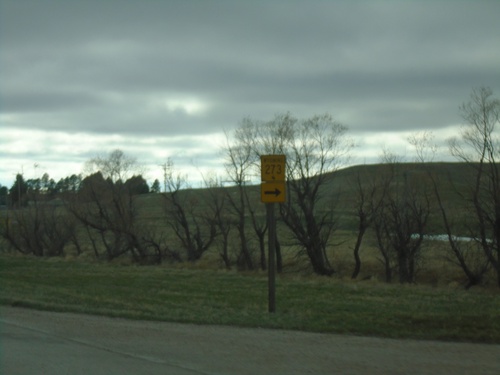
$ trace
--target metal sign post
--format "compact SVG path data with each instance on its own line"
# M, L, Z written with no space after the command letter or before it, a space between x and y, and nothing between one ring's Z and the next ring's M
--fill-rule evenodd
M263 155L261 158L261 201L266 204L266 208L268 231L268 291L269 313L274 313L276 310L275 284L276 268L276 240L277 236L276 229L276 223L274 209L275 203L281 203L285 202L286 196L285 173L286 160L284 155Z
M276 242L276 224L274 214L274 203L269 203L265 205L267 210L268 232L268 247L269 245L268 254L268 309L269 313L273 313L276 311L275 284L275 280L276 268L275 264Z

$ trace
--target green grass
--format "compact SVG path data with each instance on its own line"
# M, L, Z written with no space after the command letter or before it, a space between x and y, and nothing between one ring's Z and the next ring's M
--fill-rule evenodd
M267 312L267 275L260 273L243 274L228 271L177 269L160 266L150 267L128 266L106 263L97 263L59 259L39 259L2 255L0 259L0 304L56 311L75 312L138 319L206 324L218 324L251 327L260 327L387 337L449 340L500 343L500 295L497 290L480 289L472 292L461 289L390 285L370 282L349 282L317 277L279 276L277 280L277 311L274 315Z

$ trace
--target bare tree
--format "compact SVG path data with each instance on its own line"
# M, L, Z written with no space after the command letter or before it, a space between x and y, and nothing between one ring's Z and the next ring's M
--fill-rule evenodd
M296 129L298 119L288 113L274 115L274 118L266 122L255 122L256 131L253 140L253 147L256 157L258 161L262 155L286 155L289 151L289 147L292 143ZM251 215L254 229L258 236L261 250L261 264L265 264L264 243L264 237L267 231L267 221L265 227L263 221L256 220L256 216L252 210ZM277 272L282 272L283 268L283 263L281 249L281 242L277 234L275 240L276 264Z
M439 186L443 186L439 181L439 176L432 175L432 181L434 192L442 219L445 231L451 251L451 256L446 257L450 262L456 265L463 271L467 278L466 289L479 284L483 281L484 275L488 271L490 263L489 260L481 250L481 246L477 239L465 240L456 235L457 227L450 218L460 218L467 223L467 219L463 217L463 208L453 210L449 207L446 207L440 191ZM459 197L462 202L465 202L464 196L455 190L455 194ZM465 210L468 214L470 210Z
M110 179L114 182L121 180L124 181L134 175L140 175L144 172L139 165L136 158L126 155L121 149L115 149L107 155L100 155L90 159L85 164L84 168L87 175L93 174L99 172L103 175L104 179Z
M330 172L334 171L346 162L346 158L353 145L346 137L346 127L336 122L327 114L300 120L287 113L273 117L268 123L245 119L235 133L231 143L226 148L227 170L231 180L238 188L239 193L229 199L238 219L238 229L243 250L242 254L250 257L250 253L243 243L247 243L245 229L245 217L249 214L255 232L261 240L261 259L265 259L263 255L264 234L267 229L249 200L244 184L252 172L257 174L259 163L259 156L266 154L285 154L287 159L287 202L280 205L280 218L291 231L293 240L297 243L310 260L314 272L324 275L330 275L334 272L328 260L327 247L335 226L332 204L335 200L333 195L325 191ZM277 258L280 265L281 256Z
M470 188L470 201L472 205L476 224L469 227L470 235L477 240L496 273L498 286L500 287L500 168L497 161L499 156L500 148L498 130L500 119L500 99L494 98L491 88L482 87L472 91L469 101L460 106L461 117L468 123L462 129L460 138L452 138L449 143L451 153L458 159L468 164L474 170L474 178Z
M416 153L415 162L425 163L432 162L434 159L438 149L437 145L434 142L434 136L432 132L428 131L421 131L410 135L407 140L414 148Z
M100 256L103 247L108 260L124 254L130 254L134 260L141 263L160 262L165 255L175 258L176 254L170 251L163 240L140 221L136 195L150 191L146 181L139 175L135 174L139 169L136 159L126 155L120 150L115 150L106 156L100 156L90 159L85 166L85 170L94 172L83 180L78 194L70 195L66 201L68 208L84 227L96 256Z
M112 259L128 252L130 249L127 243L126 234L130 229L134 220L137 215L137 209L132 205L131 197L123 196L117 186L110 180L105 180L100 172L98 172L85 178L82 182L82 190L72 199L67 201L67 206L73 214L87 229L88 234L94 249L95 256L100 256L101 245L105 248L107 258Z
M431 211L430 196L424 182L418 174L416 179L412 177L411 171L399 162L401 158L385 150L381 156L384 163L385 171L382 176L384 183L384 193L376 211L376 218L374 218L374 226L378 247L385 270L386 281L391 283L394 269L398 271L400 283L414 283L422 248L422 243L427 230L426 226Z
M356 209L355 214L358 220L358 227L356 241L353 249L353 253L355 264L351 277L354 279L358 277L361 269L361 261L360 252L363 239L367 231L372 225L378 214L385 200L391 181L391 177L387 178L383 174L375 175L367 173L363 174L359 172L356 174L351 182L352 186L352 191L355 192L355 202L354 204Z
M477 241L471 240L466 240L457 235L463 229L463 224L458 225L459 221L463 223L468 221L463 212L469 212L468 208L464 211L463 207L455 207L445 204L442 190L446 189L447 200L450 201L450 198L455 197L456 201L466 203L468 199L461 191L455 187L449 176L443 175L442 170L433 168L430 164L425 164L426 171L432 187L438 210L442 219L443 226L449 245L449 254L444 255L448 261L457 266L463 271L467 278L466 288L469 288L482 282L483 278L489 267L489 261L480 250ZM422 163L432 162L437 151L437 146L433 141L434 138L431 132L426 131L413 134L408 138L408 142L415 148L416 154L415 162Z
M430 203L427 194L420 192L413 184L408 182L408 178L404 174L402 186L386 196L378 214L375 227L379 248L383 257L386 271L386 281L391 281L390 263L395 259L400 283L414 283L419 258L420 258L422 242L426 233L426 226L430 213Z
M243 119L240 126L233 132L231 140L228 136L228 143L225 150L227 163L226 168L229 178L238 188L238 200L232 199L231 204L239 221L239 228L246 227L243 217L249 217L251 226L257 238L258 242L261 269L265 270L267 266L265 247L265 239L268 227L263 204L256 203L255 197L249 195L249 188L242 188L251 177L259 175L260 163L260 156L270 154L285 154L285 144L289 143L289 131L293 131L292 123L297 120L288 113L283 115L277 115L270 121L264 122L248 118ZM277 237L275 241L276 249L276 263L277 271L281 273L283 265L280 242ZM242 255L251 248L243 248ZM247 258L243 255L242 259Z
M32 197L30 206L22 209L11 211L7 225L2 228L2 235L14 249L24 254L31 254L37 256L60 256L64 254L66 246L73 240L76 229L75 221L60 207L58 207L51 203L40 201Z
M246 186L247 181L250 179L252 170L255 166L256 160L256 156L254 152L253 144L255 129L253 125L250 121L244 120L240 126L234 131L232 139L227 135L227 143L225 149L225 166L227 175L229 179L235 186L235 190L228 195L229 204L236 217L236 221L235 225L238 232L240 249L238 257L238 264L240 268L252 270L256 268L249 243L246 217L248 209L248 190Z
M354 145L346 136L347 127L333 120L330 114L326 114L299 121L291 121L292 128L288 130L290 136L284 150L287 157L287 203L280 205L281 216L284 222L293 234L294 238L305 252L309 259L314 272L321 275L332 275L334 270L329 261L327 251L331 235L335 229L334 210L332 205L335 200L332 193L328 194L324 190L330 177L329 172L333 172L346 163L346 158Z
M217 229L216 220L204 210L203 203L199 200L202 194L193 192L188 185L186 177L179 174L175 174L173 167L173 163L171 160L167 162L166 179L167 193L164 194L166 206L165 207L167 222L180 242L186 253L188 261L194 262L200 259L204 252L208 250L217 236Z
M208 192L207 207L208 205L209 214L213 219L215 225L220 239L219 250L219 254L226 269L230 269L233 263L232 257L230 253L230 240L229 236L233 224L231 216L227 208L229 204L228 199L228 194L223 185L222 179L219 178L214 175L203 179Z

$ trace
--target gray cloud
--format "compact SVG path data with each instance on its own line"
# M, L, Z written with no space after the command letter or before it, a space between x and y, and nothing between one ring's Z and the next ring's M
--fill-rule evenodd
M397 132L424 129L441 129L460 122L457 109L475 86L490 86L498 96L500 90L499 1L454 2L338 1L149 1L31 1L0 0L0 118L4 129L34 129L41 131L104 136L118 134L137 140L145 137L211 135L235 126L245 116L266 119L280 112L290 111L299 117L328 112L347 124L357 134L390 131ZM4 150L13 145L1 140ZM16 153L16 161L24 159Z

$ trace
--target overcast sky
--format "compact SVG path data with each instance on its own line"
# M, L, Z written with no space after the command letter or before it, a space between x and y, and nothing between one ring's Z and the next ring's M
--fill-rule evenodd
M408 134L425 130L432 131L438 142L456 133L461 123L458 106L469 98L472 87L488 86L500 97L500 1L296 1L274 0L263 1L115 0L56 1L0 0L0 184L11 186L18 171L28 178L39 177L46 172L56 180L82 171L83 163L92 157L119 149L147 165L149 182L161 175L159 166L169 157L193 179L198 170L205 172L221 168L220 148L224 141L224 130L235 128L245 116L263 121L288 111L300 118L327 112L349 127L349 135L359 144L353 154L355 163L376 162L383 146L408 157L410 150L405 141Z

